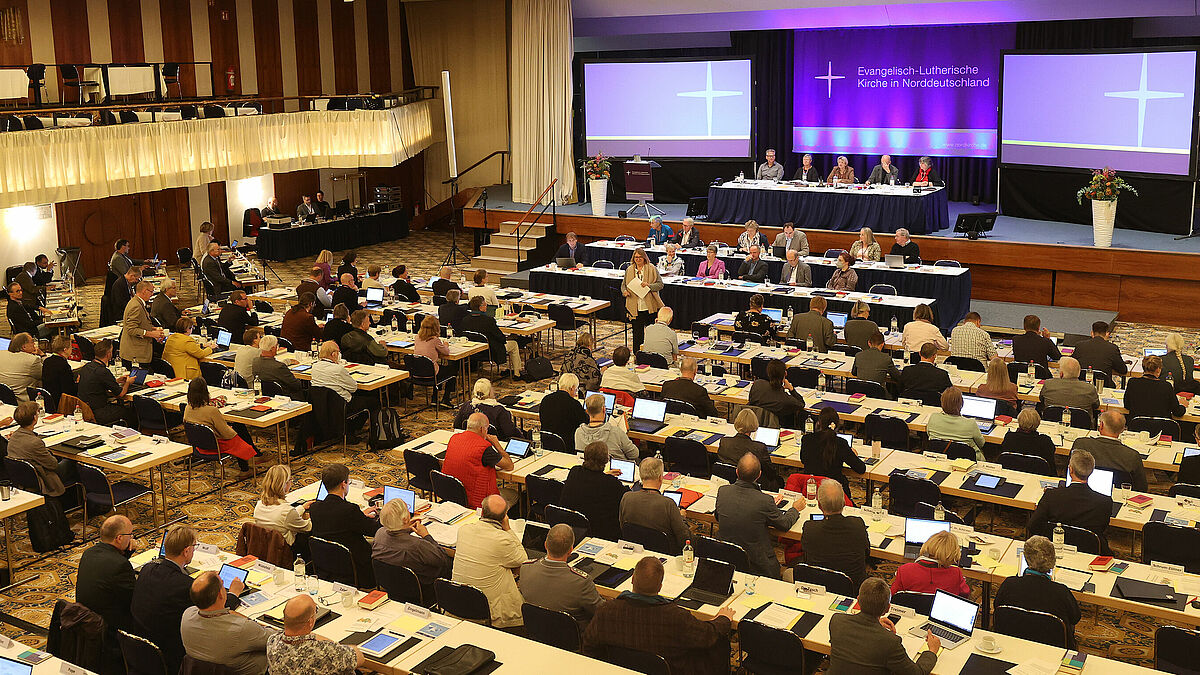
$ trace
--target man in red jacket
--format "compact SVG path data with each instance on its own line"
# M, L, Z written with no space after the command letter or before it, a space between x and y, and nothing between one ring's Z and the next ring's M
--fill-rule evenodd
M477 412L468 417L465 430L452 436L448 443L442 471L460 480L466 490L469 508L478 508L486 496L498 494L504 497L510 508L518 502L518 493L512 488L499 488L496 470L512 470L514 462L506 453L497 436L488 433L489 421L485 413Z

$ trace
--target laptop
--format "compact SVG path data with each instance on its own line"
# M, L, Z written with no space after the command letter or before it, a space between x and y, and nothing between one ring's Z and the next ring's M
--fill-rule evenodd
M648 434L656 433L665 427L666 401L658 401L642 398L636 398L631 417L628 424L630 430Z
M246 592L256 592L258 589L252 586L247 582L249 570L238 568L226 563L221 566L218 575L227 591L235 579L241 581L245 586Z
M382 306L384 299L384 289L380 287L373 287L371 288L365 288L365 295L368 308L378 308Z
M780 429L765 427L759 427L756 431L753 439L766 445L768 452L773 452L779 445Z
M904 557L914 559L919 557L921 547L930 537L939 532L950 531L950 522L912 518L905 518L905 536Z
M158 553L158 558L166 558L165 541L165 534L161 541ZM194 574L198 572L197 568L192 567L191 565L187 565L184 569L185 572L190 575ZM0 675L4 675L3 671L0 671Z
M670 499L675 502L676 506L681 506L681 503L683 495L681 491L675 490L665 490L662 494Z
M555 261L559 268L570 269L576 267L576 260L572 257L556 257Z
M1143 352L1145 357L1152 356L1159 356L1161 357L1166 355L1168 350L1165 348L1144 348Z
M11 340L10 338L0 338L0 349L7 350Z
M994 425L997 403L997 399L988 398L969 395L963 395L963 404L961 412L962 416L974 420L982 433L986 434L990 432Z
M232 341L232 335L229 330L222 328L217 331L216 344L221 351L225 351L229 349Z
M595 391L587 391L584 400L592 395L597 394L604 398L606 411L610 416L612 414L615 406L615 394Z
M762 313L773 321L778 322L782 321L783 317L783 310L779 308L763 308Z
M1114 479L1114 474L1111 470L1096 468L1088 478L1087 481L1088 486L1095 492L1111 497L1112 495ZM1073 482L1068 471L1067 486Z
M523 459L530 456L531 445L530 441L518 438L512 438L507 443L505 447L506 453L515 460Z
M0 675L32 675L34 666L14 659L0 656ZM43 672L49 672L49 667Z
M972 634L980 605L942 590L937 589L928 621L921 625L910 630L914 636L924 636L927 630L940 638L943 648L952 649L969 640Z
M522 545L530 559L540 559L546 557L545 545L545 541L551 526L527 520L525 524L522 539Z
M771 255L777 258L786 259L787 246L774 246L774 244L771 248Z
M838 330L844 329L848 316L849 315L845 313L829 312L826 315L828 319L832 322L835 329Z
M900 268L904 266L904 256L901 255L888 254L884 256L884 262L888 268Z
M693 583L678 597L677 602L683 606L695 609L704 604L719 606L725 602L731 594L731 585L735 568L732 564L699 556Z
M385 504L395 499L400 499L406 506L410 514L415 513L415 502L416 496L413 490L388 485L384 487L384 491L382 495L382 503Z
M323 483L318 482L318 490L314 501L323 501L328 494L328 492ZM309 500L301 499L296 501L292 502L292 506L299 506Z
M615 470L620 472L617 476L623 483L633 483L635 479L635 469L636 465L633 461L616 458L610 458L609 470Z

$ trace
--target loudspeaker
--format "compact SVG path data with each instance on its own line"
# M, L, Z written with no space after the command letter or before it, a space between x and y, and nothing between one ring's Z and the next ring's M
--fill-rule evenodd
M688 200L686 215L694 218L698 217L703 218L707 215L708 197L693 197Z

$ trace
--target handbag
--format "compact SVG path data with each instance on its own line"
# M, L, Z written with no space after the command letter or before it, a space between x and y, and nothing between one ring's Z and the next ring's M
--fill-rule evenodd
M474 673L495 661L495 654L488 650L469 644L465 644L448 651L443 649L416 667L413 671L426 675L467 675Z

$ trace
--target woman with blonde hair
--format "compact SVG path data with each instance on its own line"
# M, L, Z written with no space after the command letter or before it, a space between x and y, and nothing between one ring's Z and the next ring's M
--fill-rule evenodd
M907 352L919 351L922 345L932 342L941 350L949 350L949 344L945 337L937 326L933 324L934 315L929 305L922 303L916 306L913 311L913 320L906 323L902 331L901 345L903 350Z
M1185 353L1185 344L1182 336L1178 333L1169 333L1166 338L1165 345L1168 351L1162 358L1162 376L1173 382L1176 393L1185 392L1200 393L1200 388L1193 376L1194 365L1194 358Z
M260 498L254 508L254 517L256 525L279 532L287 543L295 549L298 534L310 532L312 525L309 514L309 508L313 503L312 499L299 506L291 506L286 497L292 486L291 472L287 464L275 464L263 476L260 486Z
M335 281L332 275L332 269L331 264L333 260L333 254L328 250L323 250L319 252L312 268L322 270L322 278L317 282L327 291L335 285Z
M456 414L454 422L454 429L465 429L468 417L475 412L482 412L487 416L490 424L496 428L497 436L502 440L506 441L515 436L519 435L513 418L510 412L494 398L492 383L488 378L478 378L473 387L471 400L461 406Z
M440 322L436 316L429 314L424 316L414 340L413 354L429 358L432 363L435 377L439 372L441 358L449 356L449 346L447 341L441 338ZM456 380L451 379L443 385L443 393L442 400L439 404L444 410L452 407L452 400L455 389Z
M962 597L969 597L970 589L965 580L962 570L958 565L961 555L960 544L955 534L943 530L929 537L920 549L920 557L915 561L901 565L897 570L891 586L891 592L910 591L925 593L935 593L938 589Z
M433 582L440 577L450 578L453 560L433 538L419 518L412 517L404 501L393 498L382 506L379 515L380 527L376 533L372 545L372 558L386 564L406 567L416 575L421 585L424 599L428 602L433 599Z
M860 238L853 243L850 253L856 260L877 261L881 260L881 248L875 238L871 229L867 227L863 227L860 231Z
M203 346L192 337L193 330L195 325L194 319L185 316L178 319L174 327L174 331L167 339L164 345L162 357L167 363L171 365L175 376L189 381L201 375L199 365L200 359L213 354L213 348Z
M199 233L193 255L202 255L208 251L209 244L214 241L213 233L214 229L214 225L208 221L204 221L199 228Z
M626 314L633 326L633 351L639 350L644 340L645 328L656 320L657 312L664 305L659 296L664 284L658 271L649 261L644 249L640 247L633 252L632 261L626 271L620 288L625 300ZM629 286L636 281L648 289L642 296L634 292Z
M1015 410L1019 405L1018 389L1016 385L1010 381L1007 365L1000 357L993 357L988 364L986 374L986 383L977 388L976 395L981 397L997 399L1008 402Z

